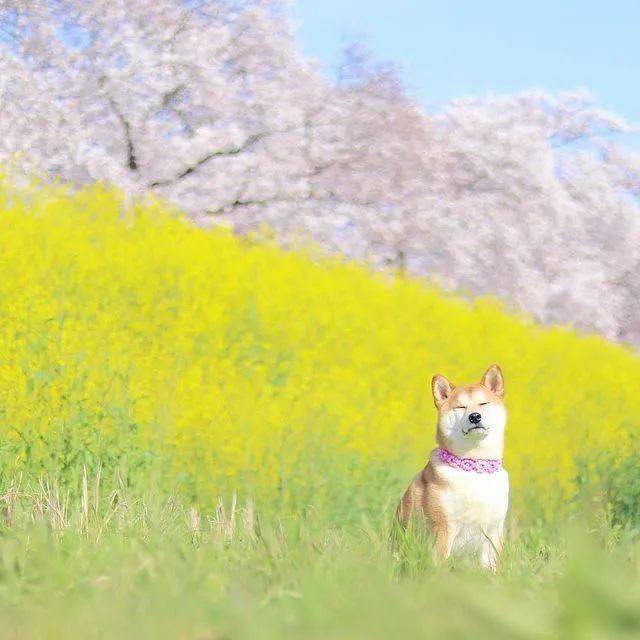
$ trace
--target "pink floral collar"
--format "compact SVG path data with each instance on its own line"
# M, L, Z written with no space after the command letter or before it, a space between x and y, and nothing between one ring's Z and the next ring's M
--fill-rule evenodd
M502 459L483 459L463 458L459 457L443 448L439 448L438 453L441 460L446 464L452 467L458 468L465 471L480 473L494 473L498 471L502 468Z

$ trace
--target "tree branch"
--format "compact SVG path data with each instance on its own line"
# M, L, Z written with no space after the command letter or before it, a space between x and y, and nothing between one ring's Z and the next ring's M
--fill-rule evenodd
M108 100L111 106L122 125L124 131L127 149L127 166L132 171L137 171L139 167L131 134L131 126L128 120L124 116L114 99L110 96L108 96Z
M121 124L124 131L127 150L127 167L132 171L137 171L139 167L131 132L131 126L129 122L125 117L114 98L110 94L106 87L107 79L103 73L97 80L99 88L103 91L109 104L113 110Z
M187 167L173 178L158 180L150 183L148 187L152 188L169 185L183 179L196 171L211 160L220 157L227 157L237 155L245 151L265 136L265 133L251 134L242 144L230 149L214 151L204 155L194 163Z
M255 205L260 206L265 206L276 203L293 202L324 202L331 201L335 203L342 204L362 206L375 206L379 203L375 201L363 201L357 202L344 200L334 194L330 194L327 197L309 196L277 195L269 198L255 199L238 197L232 201L226 203L214 209L205 210L203 214L211 216L221 215L227 212L231 212L235 210Z
M282 200L279 198L274 198L272 199L265 199L261 200L253 199L236 199L221 206L215 209L205 211L206 215L214 216L223 214L225 211L256 205L264 206L272 202Z

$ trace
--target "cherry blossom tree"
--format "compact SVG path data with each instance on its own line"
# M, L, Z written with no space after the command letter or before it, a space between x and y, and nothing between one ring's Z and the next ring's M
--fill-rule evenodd
M552 95L540 91L514 96L457 101L429 114L407 95L393 65L375 65L357 46L348 50L334 82L296 50L285 6L273 0L9 0L0 5L0 159L27 173L34 172L79 184L101 179L119 186L132 196L153 194L176 204L200 223L230 224L241 234L269 225L286 245L306 238L356 259L434 277L452 289L475 295L492 294L545 323L570 323L617 340L640 344L640 314L636 311L640 288L640 158L612 141L631 127L581 94Z

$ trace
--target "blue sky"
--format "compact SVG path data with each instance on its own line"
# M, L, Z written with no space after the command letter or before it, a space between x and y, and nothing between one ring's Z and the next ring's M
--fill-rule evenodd
M334 69L343 44L355 40L363 42L379 60L392 59L400 63L411 92L428 108L435 108L452 98L491 93L511 93L534 87L558 91L586 88L594 94L598 103L640 124L640 2L636 0L583 1L573 0L542 0L535 2L488 0L293 0L293 17L299 24L298 41L303 52L321 61L330 72ZM639 146L640 136L634 135L631 144Z

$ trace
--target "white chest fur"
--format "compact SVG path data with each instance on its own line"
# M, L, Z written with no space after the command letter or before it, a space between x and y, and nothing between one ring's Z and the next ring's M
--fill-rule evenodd
M464 549L481 551L488 545L497 544L502 537L504 522L508 510L509 490L508 473L503 469L494 473L478 473L466 471L451 467L438 460L434 460L438 476L443 480L443 491L441 495L441 505L446 514L450 530L452 552Z

